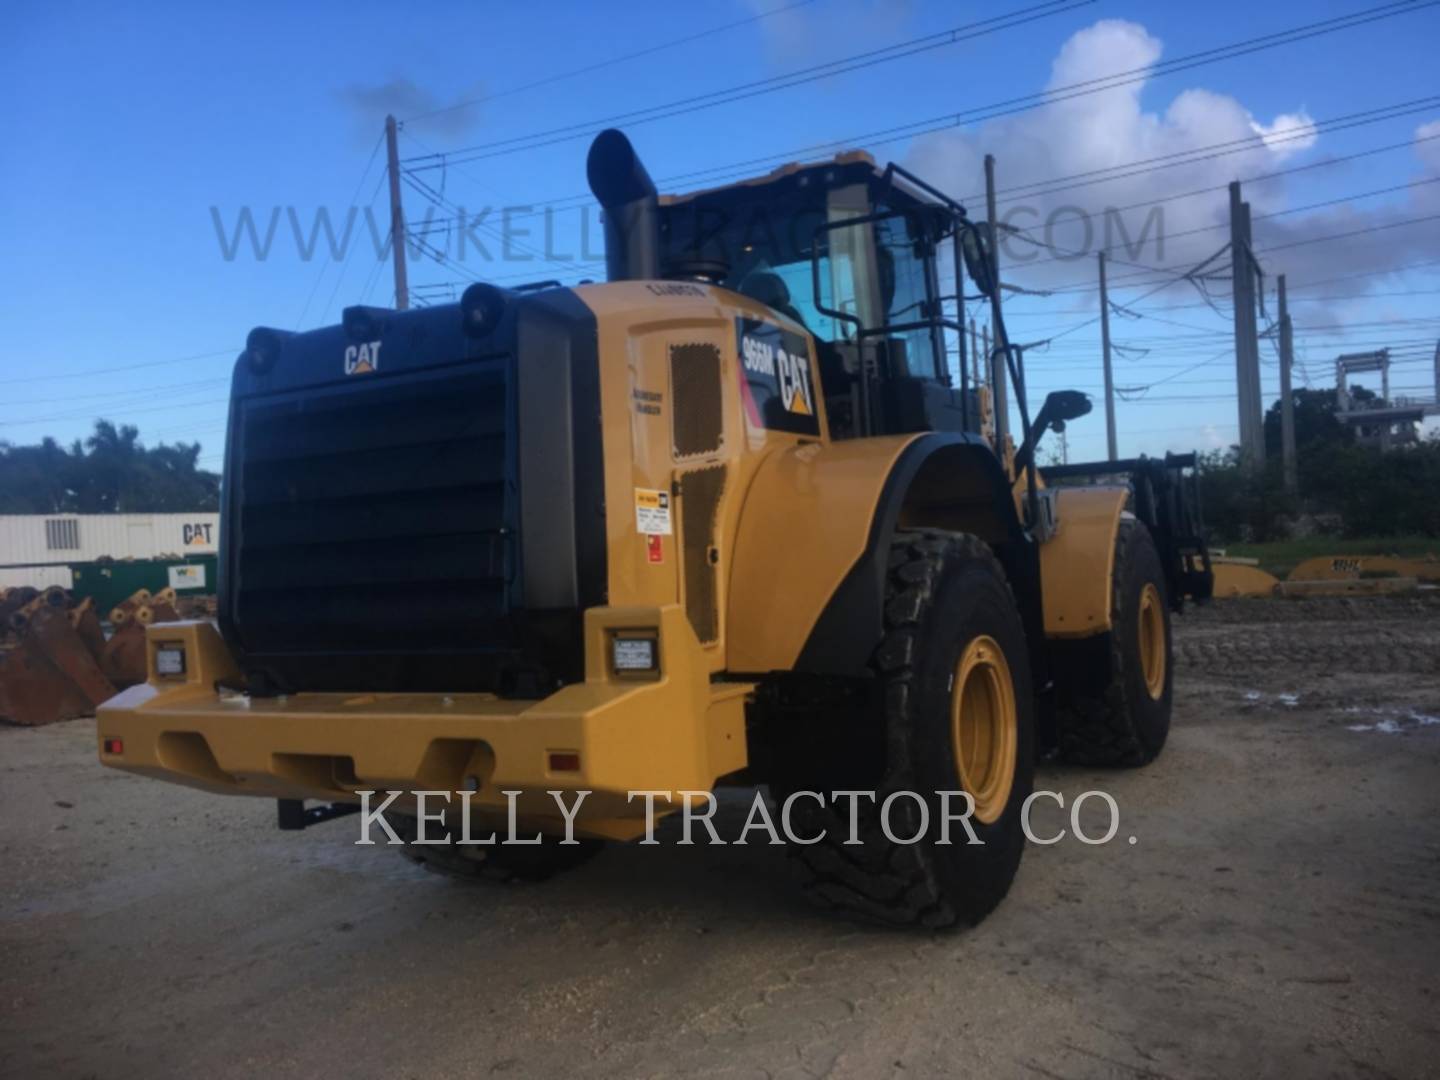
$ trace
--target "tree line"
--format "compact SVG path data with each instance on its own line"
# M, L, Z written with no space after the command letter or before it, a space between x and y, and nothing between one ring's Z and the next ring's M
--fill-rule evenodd
M1440 537L1440 439L1433 437L1386 451L1357 442L1355 428L1336 417L1335 390L1298 389L1293 392L1298 490L1292 495L1284 490L1282 467L1280 403L1275 401L1264 418L1266 461L1263 471L1254 473L1241 469L1237 447L1204 456L1200 473L1202 507L1212 542L1271 541L1314 532L1356 537L1415 536ZM1350 393L1356 401L1374 400L1375 395L1356 386Z
M219 509L220 474L199 468L200 443L161 443L149 448L140 442L138 428L97 419L93 434L64 446L49 436L32 445L17 445L0 441L0 514L112 513L146 513L214 511Z

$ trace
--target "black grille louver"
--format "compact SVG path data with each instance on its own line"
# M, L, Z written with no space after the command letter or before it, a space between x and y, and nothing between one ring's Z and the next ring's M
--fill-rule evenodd
M360 376L327 390L243 401L237 409L239 470L231 505L234 517L231 613L248 659L279 684L314 681L325 665L300 666L305 655L373 655L375 676L384 684L401 681L420 689L436 656L500 651L511 647L508 591L513 572L513 444L506 421L512 412L506 360L489 360L431 373L384 378ZM304 672L288 678L285 669Z

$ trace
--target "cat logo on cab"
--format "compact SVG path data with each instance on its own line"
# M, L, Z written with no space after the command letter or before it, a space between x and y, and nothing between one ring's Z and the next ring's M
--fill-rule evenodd
M379 339L365 344L348 346L344 353L344 371L347 376L372 373L378 369L378 358L382 343Z
M739 318L737 322L741 398L751 426L817 437L820 432L807 340L802 336L762 320Z

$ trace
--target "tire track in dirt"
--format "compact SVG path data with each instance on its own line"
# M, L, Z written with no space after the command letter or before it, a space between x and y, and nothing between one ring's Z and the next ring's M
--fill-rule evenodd
M1440 674L1440 603L1432 598L1369 598L1333 597L1302 600L1224 601L1193 609L1174 621L1175 634L1174 655L1181 669L1224 677L1244 672L1284 670L1291 673Z

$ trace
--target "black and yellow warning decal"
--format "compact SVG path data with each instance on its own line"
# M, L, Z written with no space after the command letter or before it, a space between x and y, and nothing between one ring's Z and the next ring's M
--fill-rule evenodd
M817 437L820 433L815 388L812 378L806 337L763 321L738 317L737 324L742 401L751 426Z

